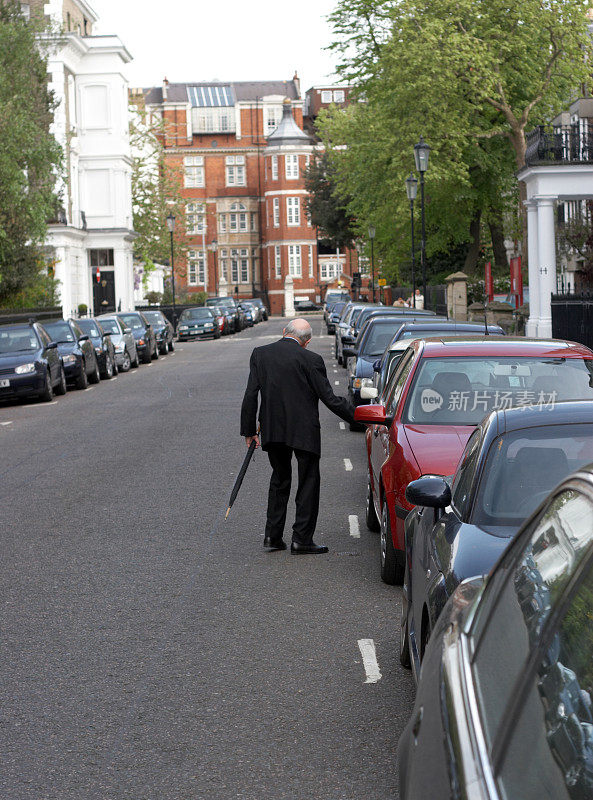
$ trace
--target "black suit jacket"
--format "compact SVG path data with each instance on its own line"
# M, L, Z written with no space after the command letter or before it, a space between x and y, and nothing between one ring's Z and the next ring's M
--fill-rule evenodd
M241 436L254 436L257 430L258 393L261 397L259 416L261 428L261 442L263 450L271 443L282 443L294 448L321 454L321 441L318 405L319 399L332 411L346 421L353 422L353 409L348 400L335 395L328 381L324 362L321 356L302 347L294 339L284 338L276 342L253 350L250 362L250 373L241 409Z

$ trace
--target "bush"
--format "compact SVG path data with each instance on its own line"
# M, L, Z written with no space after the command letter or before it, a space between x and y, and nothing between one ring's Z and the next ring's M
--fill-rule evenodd
M151 305L158 305L162 304L163 300L163 293L156 291L148 291L145 296L146 301Z
M80 303L77 308L79 316L82 317L86 315L88 311L88 307L85 303Z

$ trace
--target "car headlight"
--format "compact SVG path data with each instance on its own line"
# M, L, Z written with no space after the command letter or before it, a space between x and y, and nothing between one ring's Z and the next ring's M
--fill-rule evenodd
M186 325L181 325L179 328L179 330L183 331L188 329L188 326Z
M76 356L72 354L70 354L63 357L63 363L65 364L69 364L76 363Z
M213 324L211 323L205 323L205 328L212 328L213 326Z
M125 347L123 343L122 343L115 345L115 352L117 353L121 353L124 351Z
M100 347L95 347L95 350L97 354L100 354L102 352L102 348Z
M374 386L374 382L373 378L362 378L361 381L361 388L364 387L370 387Z
M35 363L24 364L16 367L15 372L17 374L27 374L31 373L35 371Z

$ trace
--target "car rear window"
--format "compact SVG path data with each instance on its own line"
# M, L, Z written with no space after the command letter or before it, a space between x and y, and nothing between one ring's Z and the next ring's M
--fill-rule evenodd
M402 420L407 423L417 423L425 425L477 425L486 414L496 410L525 407L553 408L558 400L593 400L593 360L578 358L488 357L470 357L429 358L423 359L414 377L413 385L408 393Z
M67 343L74 342L75 338L68 324L64 321L57 321L59 322L44 323L43 326L54 341Z
M101 319L101 325L104 331L114 334L120 334L121 331L115 319Z
M134 314L125 314L120 316L126 327L136 330L144 328L144 324L142 320L138 315Z
M34 330L27 328L0 330L0 354L6 354L33 351L39 349L40 345Z
M79 327L81 328L83 332L91 337L97 338L101 336L101 333L95 322L91 320L80 319L78 322Z

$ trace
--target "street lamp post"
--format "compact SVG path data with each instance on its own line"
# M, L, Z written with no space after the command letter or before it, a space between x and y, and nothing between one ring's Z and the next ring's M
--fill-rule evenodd
M176 219L172 212L170 212L166 219L168 228L170 235L171 266L172 284L173 326L176 330L177 318L176 313L175 290L174 254L173 235L175 227L175 223Z
M374 226L369 226L368 233L371 244L371 269L372 291L372 302L375 303L375 282L374 259L374 240L376 231Z
M218 297L218 279L217 256L217 241L215 238L211 243L211 247L213 252L214 262L214 268L215 290L215 296Z
M423 287L424 302L425 308L427 305L426 263L425 211L424 174L428 168L428 164L430 148L424 141L422 135L419 141L414 147L414 153L416 168L420 175L421 197L421 264Z
M414 202L417 195L417 187L418 181L412 172L411 172L409 177L405 180L407 196L410 203L411 221L411 248L412 270L412 304L415 309L416 306L416 298L415 294L416 290L415 261L414 221Z

